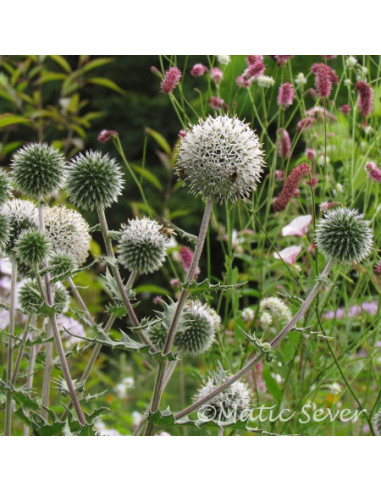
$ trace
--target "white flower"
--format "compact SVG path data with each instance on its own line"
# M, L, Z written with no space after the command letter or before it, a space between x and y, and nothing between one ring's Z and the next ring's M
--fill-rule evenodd
M253 321L255 316L255 312L252 308L248 307L242 311L241 316L244 322Z
M328 388L331 394L337 395L338 394L342 391L342 388L340 384L336 382L329 385Z
M348 87L348 86L352 85L352 81L349 79L344 79L343 84Z
M125 377L120 383L116 385L115 390L118 395L119 399L125 398L127 394L127 390L132 388L134 385L134 379L131 377Z
M293 220L286 226L282 228L282 236L298 236L302 237L306 235L307 231L307 226L311 223L312 219L312 215L306 215L304 216L300 216Z
M230 63L231 59L232 58L228 55L217 55L218 64L219 63L223 65L228 65Z
M282 250L278 253L273 253L274 258L281 259L286 263L291 265L295 265L296 258L302 250L302 246L291 246Z
M272 77L264 75L261 75L257 77L256 76L255 80L258 85L258 86L266 88L268 88L274 85L275 81Z
M235 202L238 199L248 198L253 190L255 190L260 178L264 164L262 156L261 145L255 132L249 128L249 125L244 123L237 118L231 118L227 116L219 116L215 118L210 116L204 121L202 120L190 130L182 140L177 159L176 170L178 175L189 187L192 194L199 195L206 200L213 195L220 204L228 200Z
M285 302L278 298L274 297L263 298L260 304L260 313L269 312L274 315L282 321L287 322L291 320L292 314Z
M356 58L352 56L348 56L345 61L346 67L350 69L353 69L358 62Z
M295 79L295 83L299 86L303 86L307 83L307 79L304 74L305 73L300 72Z

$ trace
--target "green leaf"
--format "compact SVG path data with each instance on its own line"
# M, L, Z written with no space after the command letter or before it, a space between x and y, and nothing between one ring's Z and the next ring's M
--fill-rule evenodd
M83 72L88 72L92 70L110 63L115 59L112 58L99 58L89 61L83 68Z
M109 79L101 77L96 77L88 79L88 82L97 85L105 87L115 91L123 95L125 93L124 92L116 83Z
M248 282L237 283L233 284L223 284L219 283L215 284L210 284L207 279L200 283L194 282L188 285L183 284L189 292L194 294L195 293L218 291L223 291L240 288Z
M282 396L282 392L278 384L271 374L269 366L265 366L263 372L263 378L265 382L268 391L274 398L277 402L281 400Z
M145 131L145 132L151 136L159 145L166 153L170 155L172 152L171 148L169 144L165 138L161 134L154 130L146 126Z
M38 81L38 83L42 84L48 82L58 80L64 80L66 76L65 74L61 73L54 72L48 71L44 71Z
M72 70L70 65L64 57L59 55L50 55L50 59L51 58L58 64L67 72L70 73L71 71Z
M152 173L145 168L143 168L135 164L130 164L134 171L135 171L148 181L156 188L160 191L163 191L163 187L160 182L158 178Z
M0 115L0 127L3 127L16 124L28 124L30 123L29 119L26 118L18 115L7 113Z
M169 293L166 289L156 285L150 284L144 284L139 286L134 289L136 293L143 293L148 292L154 294L161 295L165 295L165 296L169 295Z

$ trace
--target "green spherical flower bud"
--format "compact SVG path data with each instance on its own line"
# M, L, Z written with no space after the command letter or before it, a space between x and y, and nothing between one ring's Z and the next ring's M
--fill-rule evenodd
M175 343L180 350L187 354L194 355L198 355L207 351L211 346L214 340L215 332L216 320L211 314L209 306L198 301L190 301L187 304L183 312L184 322L184 326L182 329L178 329L175 341Z
M128 224L122 232L119 242L119 260L128 270L137 272L140 274L152 273L160 269L165 260L166 254L167 238L162 231L162 227L157 221L145 218L129 220Z
M46 209L45 214L45 232L52 245L52 250L56 253L61 253L70 255L75 261L78 266L81 266L86 260L89 254L91 239L89 232L89 226L85 219L76 211L64 206L55 206Z
M157 323L152 325L147 329L149 337L153 343L159 350L163 349L164 343L171 323L177 306L177 303L170 300L168 304L164 302L164 308L162 312L158 313L158 317L156 319ZM184 317L182 313L178 325L178 330L182 331L184 328Z
M181 140L176 167L177 174L189 187L191 193L206 199L213 196L220 204L230 199L233 203L239 199L248 198L257 187L264 165L260 142L254 131L250 129L248 124L244 123L237 118L231 118L227 116L219 116L214 118L210 115L205 121L200 120L199 124L193 126Z
M336 208L338 209L329 210L319 222L316 229L316 245L327 259L332 259L339 263L358 263L363 260L370 254L373 242L373 232L370 226L370 222L364 219L364 216L357 211L346 208Z
M38 209L31 201L18 199L14 199L5 203L0 210L1 214L7 218L9 226L9 236L5 248L5 253L7 256L14 257L14 250L15 244L22 232L29 229L38 227Z
M69 295L67 290L61 285L57 285L55 286L54 295L54 308L56 312L61 313L65 312L68 308L69 300Z
M45 234L36 229L29 229L21 233L15 245L15 253L17 258L23 263L31 267L40 266L47 258L51 249L51 245Z
M236 381L225 390L208 401L205 405L200 407L198 411L201 420L206 421L213 421L224 424L224 425L248 418L250 407L250 393L246 384L240 381ZM228 375L221 367L204 385L195 396L196 401L209 395L215 389L228 379Z
M58 191L63 186L65 175L65 166L64 159L61 153L47 144L34 143L24 147L16 152L11 163L13 171L13 176L17 189L27 196L34 198L41 196L48 196Z
M0 206L4 204L7 200L8 201L11 195L11 186L9 177L7 172L2 169L0 169Z
M19 303L22 311L27 315L38 314L42 308L43 302L36 280L29 279L24 282L19 291L18 298Z
M0 250L3 250L9 238L9 230L10 232L9 222L8 218L4 215L0 213Z
M72 160L69 169L67 184L69 198L72 203L80 208L91 211L100 208L106 208L112 205L116 201L122 190L124 181L122 175L121 169L114 159L99 152L89 151L84 154L80 154Z
M65 253L59 253L52 257L50 261L49 269L52 277L59 277L63 279L69 277L72 273L77 267L76 263L72 256Z

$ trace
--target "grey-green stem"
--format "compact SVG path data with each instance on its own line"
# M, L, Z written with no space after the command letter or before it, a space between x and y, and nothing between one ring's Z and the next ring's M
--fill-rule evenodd
M164 345L162 353L165 355L169 354L172 348L180 318L184 308L189 292L187 287L194 279L196 271L198 267L205 241L214 202L213 197L210 197L207 202L205 208L201 224L196 246L191 264L185 279L185 284L181 292L172 321L169 328ZM155 413L159 408L163 391L165 386L165 380L168 362L165 359L160 362L155 382L151 401L150 412ZM154 427L150 421L145 429L145 435L151 435Z
M12 378L11 379L12 385L14 385L17 379L19 369L24 353L27 339L30 327L30 326L32 315L28 315L26 323L24 329L23 334L18 352L14 369L12 374Z
M271 347L274 348L296 325L299 320L302 319L318 293L324 280L328 275L334 262L331 258L327 263L323 271L298 311L285 327L278 333L271 342ZM185 409L175 415L175 420L179 420L199 408L226 389L245 375L259 362L265 357L265 353L261 353L249 360L243 368L206 396L190 405Z
M13 339L15 328L16 300L17 267L16 261L13 258L12 263L10 309L9 311L9 336L7 350L7 383L10 387L12 380L13 358ZM9 388L6 396L5 419L5 429L4 433L7 437L11 435L12 427L12 394Z

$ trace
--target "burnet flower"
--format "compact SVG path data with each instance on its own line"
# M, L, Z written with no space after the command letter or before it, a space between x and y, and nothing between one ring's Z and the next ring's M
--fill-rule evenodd
M74 260L77 266L81 266L86 260L88 256L90 247L91 237L89 233L89 226L81 214L74 210L64 206L54 206L45 210L45 226L46 234L50 241L52 246L52 252L70 255Z
M0 206L4 204L7 200L8 201L11 195L11 186L9 177L7 172L2 169L0 169Z
M118 254L120 262L129 270L143 274L152 273L160 269L164 262L166 257L166 248L168 241L167 236L163 233L161 225L157 221L144 217L142 218L130 219L127 226L123 230L119 242Z
M67 187L70 201L78 207L90 211L100 208L105 208L109 207L116 201L122 190L124 181L121 169L115 160L108 155L97 151L88 151L84 154L80 154L71 161L68 172Z
M178 175L189 187L192 194L200 196L205 199L213 197L220 203L230 200L234 202L239 199L249 198L251 192L256 189L264 164L260 141L254 131L250 129L248 124L244 123L237 118L231 118L227 116L218 116L214 118L210 116L205 120L201 120L189 130L181 141L176 166L176 171Z
M51 249L51 245L46 235L39 231L38 229L32 228L33 229L26 230L21 233L15 244L15 250L16 258L20 260L24 264L30 267L35 267L41 265L47 258Z
M13 199L4 204L1 209L1 215L4 216L8 223L9 230L8 231L9 235L5 247L5 252L7 256L12 256L15 244L21 233L25 230L38 227L38 210L34 203L28 200Z
M358 263L363 260L370 254L373 242L373 232L370 226L370 222L364 219L364 215L355 210L340 207L327 211L323 217L318 223L316 230L316 245L327 259L332 259L339 263Z
M63 156L59 151L44 143L33 143L22 148L16 152L11 163L11 167L13 171L13 176L17 189L29 197L36 198L40 196L50 195L56 192L63 187L65 176L65 162Z
M226 389L208 401L205 405L200 407L198 414L201 421L213 421L222 425L226 425L240 420L244 420L249 417L250 403L250 393L246 384L240 381L236 381ZM228 377L227 373L220 367L210 379L203 386L194 397L196 401L208 396L211 392L223 383Z

